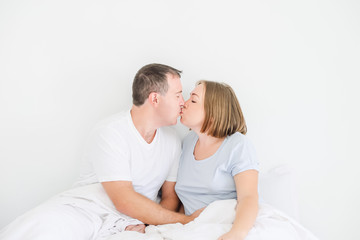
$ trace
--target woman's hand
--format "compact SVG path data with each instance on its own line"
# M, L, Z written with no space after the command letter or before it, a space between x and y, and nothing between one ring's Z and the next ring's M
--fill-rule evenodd
M218 240L241 240L245 239L246 235L246 234L244 235L237 233L233 231L230 231L218 238Z

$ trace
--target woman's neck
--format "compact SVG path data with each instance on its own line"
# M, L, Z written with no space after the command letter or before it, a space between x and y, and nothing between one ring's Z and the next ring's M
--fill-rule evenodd
M194 153L193 153L196 160L202 160L207 158L215 154L221 145L225 138L218 138L208 135L204 133L197 133L199 137L194 149Z

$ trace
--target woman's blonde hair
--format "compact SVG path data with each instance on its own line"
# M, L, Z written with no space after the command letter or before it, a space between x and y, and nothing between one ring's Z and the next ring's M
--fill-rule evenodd
M228 85L224 83L220 83L211 81L202 80L198 81L196 85L204 84L204 90L205 92L204 101L205 119L202 127L200 131L214 137L221 138L234 134L232 133L239 132L246 135L247 130L246 123L238 100L235 93L232 88Z

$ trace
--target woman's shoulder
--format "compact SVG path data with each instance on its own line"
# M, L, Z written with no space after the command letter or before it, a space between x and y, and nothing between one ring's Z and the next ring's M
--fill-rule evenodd
M232 149L241 149L245 147L252 147L252 144L249 138L245 135L239 132L237 132L227 137L227 145Z
M241 144L247 141L248 141L247 137L243 134L239 132L235 132L235 133L227 137L228 140L227 141L233 144Z

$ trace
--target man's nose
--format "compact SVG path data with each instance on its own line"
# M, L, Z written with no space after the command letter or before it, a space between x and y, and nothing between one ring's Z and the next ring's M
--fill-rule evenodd
M183 96L181 94L180 99L180 104L182 107L185 103Z

